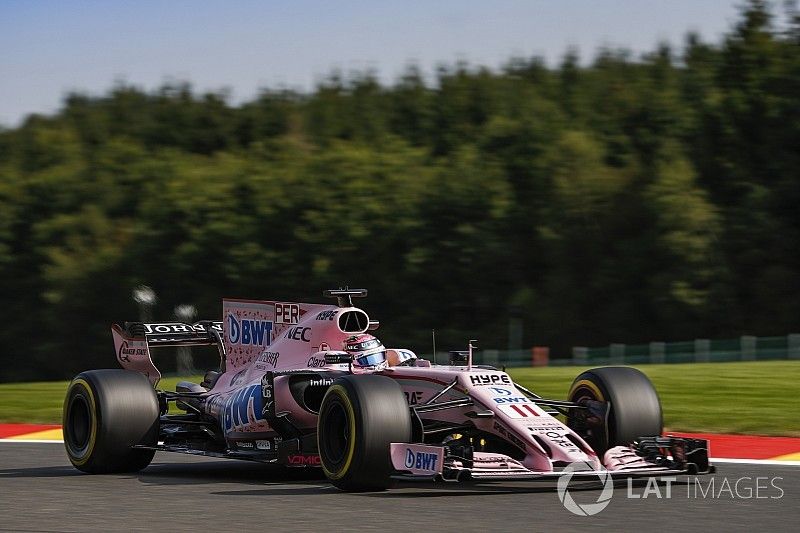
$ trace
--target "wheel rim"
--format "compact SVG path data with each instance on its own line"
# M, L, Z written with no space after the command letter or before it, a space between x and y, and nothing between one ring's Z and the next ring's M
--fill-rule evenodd
M601 453L608 447L609 437L606 433L606 429L605 424L600 425L598 420L588 420L586 411L580 410L574 410L567 419L567 426L574 431L589 444L592 448ZM569 400L575 403L580 403L587 400L594 401L607 401L602 394L598 397L598 391L593 390L598 386L594 384L589 385L583 384L579 384L576 388L571 391L569 396ZM613 409L609 414L609 424L612 424Z
M592 400L599 400L604 401L600 398L597 398L597 396L592 390L584 386L580 386L576 388L572 395L572 401L576 402L587 399Z
M91 430L91 413L89 403L85 395L78 393L71 400L68 407L66 440L73 454L79 456L83 454L88 446L90 440Z
M585 415L581 410L575 410L576 412L572 413L572 416L568 417L568 426L577 432L584 439L590 438ZM571 394L570 401L577 403L581 403L581 401L590 400L597 400L596 396L591 390L586 387L579 387Z
M339 400L335 400L328 405L326 410L322 426L322 429L324 437L321 442L322 452L322 456L329 465L331 471L338 471L341 467L345 460L351 437L349 430L350 423L347 411Z

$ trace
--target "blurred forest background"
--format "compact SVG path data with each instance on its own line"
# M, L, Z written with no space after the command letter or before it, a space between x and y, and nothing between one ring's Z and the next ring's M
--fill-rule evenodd
M224 94L196 94L188 84L169 84L152 93L121 82L101 96L69 94L57 116L29 116L21 126L0 133L0 381L66 377L86 368L115 366L109 324L140 317L130 291L139 284L152 285L158 296L153 318L171 321L176 304L194 303L200 318L219 318L222 296L320 302L322 289L345 285L370 288L370 299L359 303L382 324L383 342L429 352L431 329L436 329L439 348L462 348L468 338L478 338L482 348L508 348L510 316L523 320L523 346L550 345L553 357L567 356L572 345L797 333L800 308L800 19L794 11L776 13L757 0L748 4L723 41L709 44L690 34L677 50L666 44L640 58L622 50L601 50L587 63L571 52L552 68L539 58L514 58L495 71L464 64L448 65L429 77L412 66L393 85L381 85L374 73L333 74L310 94L265 89L255 100L233 107Z

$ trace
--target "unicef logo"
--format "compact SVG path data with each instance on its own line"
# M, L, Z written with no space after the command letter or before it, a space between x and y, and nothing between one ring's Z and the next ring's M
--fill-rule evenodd
M413 468L415 464L415 456L414 452L410 449L407 448L405 463L406 468Z
M574 500L569 491L569 484L574 472L581 471L590 471L594 470L590 466L583 462L574 462L565 467L562 475L557 482L557 490L559 498L562 503L567 510L576 515L583 516L592 516L599 513L608 506L613 495L613 481L608 471L604 470L596 472L597 475L604 488L595 503L591 503L579 504Z
M227 320L228 322L228 335L229 339L232 344L238 343L240 338L241 333L241 329L240 325L238 321L233 314L228 314Z

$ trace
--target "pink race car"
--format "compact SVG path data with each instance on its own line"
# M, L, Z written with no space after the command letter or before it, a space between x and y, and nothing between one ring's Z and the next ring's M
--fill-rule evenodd
M554 478L575 461L589 466L587 470L572 475L596 475L598 471L625 476L712 472L706 440L663 437L660 401L649 379L635 368L609 367L582 372L574 381L566 401L545 399L512 381L508 374L493 367L472 365L472 343L466 352L451 352L449 365L433 365L407 349L386 347L369 333L380 325L352 303L352 297L366 296L367 290L327 290L324 295L338 299L336 305L224 299L222 322L202 321L194 324L133 322L112 326L117 358L124 370L96 370L80 373L69 385L63 412L64 443L72 465L88 473L132 472L145 468L158 450L256 461L290 466L319 467L334 485L347 491L384 490L396 479L472 481ZM220 352L220 369L208 372L202 383L179 382L175 392L155 389L161 376L151 360L150 348L215 344ZM171 401L184 413L168 414Z

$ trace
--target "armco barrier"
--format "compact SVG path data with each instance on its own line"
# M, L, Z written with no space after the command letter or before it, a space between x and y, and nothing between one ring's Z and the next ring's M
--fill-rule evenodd
M474 352L473 363L498 367L549 366L574 365L578 366L620 364L648 364L780 360L800 360L800 334L790 334L785 336L759 337L744 335L737 339L697 339L689 341L669 342L655 342L633 345L614 343L604 347L585 347L577 346L572 349L571 358L550 357L549 348L540 346L522 350L481 350ZM442 364L448 361L448 352L436 352L436 362ZM421 357L432 360L433 356L425 354Z
M638 345L611 344L607 347L590 348L586 347L574 347L571 361L573 365L597 364L634 364L689 363L800 359L800 334L791 334L786 336L767 337L743 336L737 339L725 339L721 340L701 339L668 343L660 342Z

